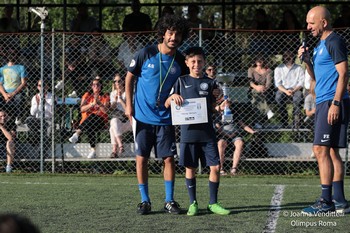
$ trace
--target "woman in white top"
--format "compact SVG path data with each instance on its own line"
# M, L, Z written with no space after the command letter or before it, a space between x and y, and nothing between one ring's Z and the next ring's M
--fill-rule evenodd
M115 158L119 156L123 153L124 149L122 139L122 134L128 131L131 131L132 129L130 122L124 114L125 108L125 88L124 83L119 74L116 74L114 78L113 90L110 94L110 99L112 115L112 118L110 122L110 133L111 143L113 147L113 150L110 157Z

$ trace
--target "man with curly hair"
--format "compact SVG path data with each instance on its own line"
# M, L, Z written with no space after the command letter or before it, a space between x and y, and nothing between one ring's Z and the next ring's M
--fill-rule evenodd
M171 123L171 118L170 109L165 108L164 104L169 95L172 87L179 76L188 73L183 56L177 49L188 36L189 30L186 20L175 15L171 15L162 19L158 26L157 32L159 44L149 46L138 51L130 63L125 80L126 100L126 106L125 113L133 124L135 144L136 166L138 185L141 196L141 202L138 206L137 212L140 214L148 214L151 210L151 204L148 192L148 162L152 148L154 147L154 151L157 158L162 158L164 163L164 172L165 198L164 211L168 213L180 214L181 210L179 205L174 199L174 190L175 170L174 155L176 154L175 133L174 127ZM134 93L134 82L136 79L136 87Z

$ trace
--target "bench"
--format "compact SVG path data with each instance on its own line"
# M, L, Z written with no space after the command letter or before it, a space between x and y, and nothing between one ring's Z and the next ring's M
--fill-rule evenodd
M311 143L264 143L268 150L268 153L270 157L266 158L245 158L246 161L292 161L296 162L301 161L316 161L316 159L311 157L313 144ZM348 161L348 157L346 154L346 149L344 148L345 149L340 149L340 155L343 161Z
M93 159L88 159L86 155L90 152L90 147L88 143L79 143L75 144L67 143L61 144L59 143L55 145L55 160L72 161L135 161L134 148L134 143L124 143L125 150L121 158L108 158L112 151L112 145L109 143L98 143L96 147L96 157ZM254 158L252 154L249 158L242 158L242 160L253 161L315 161L315 159L311 158L312 148L312 143L264 143L268 150L269 158ZM16 151L15 160L20 161L40 161L40 146L34 146L28 143L18 143L16 146ZM53 161L51 150L51 146L45 155L45 161ZM348 157L346 154L346 149L340 149L340 154L343 161L347 161ZM156 159L154 154L152 151L151 158ZM232 160L232 155L226 158L228 160ZM179 143L177 143L177 149L179 152Z

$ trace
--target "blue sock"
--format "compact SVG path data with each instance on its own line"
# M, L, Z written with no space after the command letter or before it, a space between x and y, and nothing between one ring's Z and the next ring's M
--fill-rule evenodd
M174 200L173 195L174 197L174 185L175 181L164 181L165 189L165 196L166 194L165 202L170 202Z
M210 200L209 204L213 204L217 203L218 187L219 189L219 182L213 182L209 181L209 186Z
M327 202L331 202L332 200L332 185L321 185L322 191L321 197Z
M190 200L190 204L192 204L196 199L196 178L188 179L186 177L186 185L188 192Z
M333 184L333 188L334 192L333 199L337 201L338 202L346 202L346 201L344 193L344 181L342 180L340 181L336 181L331 184Z
M146 202L150 202L150 200L148 192L148 184L138 184L139 189L141 196L141 202L148 201Z

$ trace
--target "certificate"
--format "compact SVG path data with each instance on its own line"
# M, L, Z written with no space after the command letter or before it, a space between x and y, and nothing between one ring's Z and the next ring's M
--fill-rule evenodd
M184 100L183 106L179 106L174 103L174 101L171 101L171 108L172 124L175 125L193 124L206 123L208 122L208 118L207 107L206 98L190 98L192 99L188 99Z

